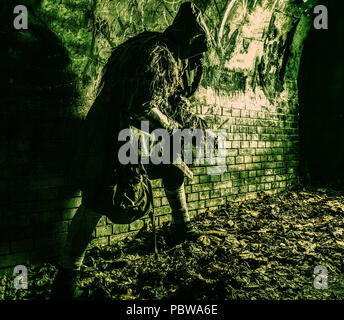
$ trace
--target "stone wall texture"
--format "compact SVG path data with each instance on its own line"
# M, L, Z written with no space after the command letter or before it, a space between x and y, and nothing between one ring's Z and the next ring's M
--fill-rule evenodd
M3 84L8 94L1 98L0 155L1 180L0 187L0 268L21 264L38 263L45 259L57 256L65 240L69 224L81 200L79 190L75 190L67 183L66 174L75 145L77 129L93 102L101 71L111 52L111 48L145 30L162 31L171 23L182 1L152 0L42 0L20 1L29 9L29 29L18 31L12 27L14 1L6 1L2 13L8 29L1 36L8 50L1 55L8 62L2 67L6 76ZM196 112L206 119L214 129L226 129L226 171L220 175L207 175L207 165L193 165L194 180L185 180L189 210L192 216L207 210L214 210L229 200L242 200L255 198L260 191L276 193L298 185L299 144L297 75L304 40L312 23L311 14L315 1L281 0L200 0L195 2L204 12L205 22L217 45L205 55L205 77L191 102ZM114 225L104 217L95 230L92 244L110 244L117 240L137 232L149 220L143 219L129 225ZM154 202L158 225L170 219L170 211L160 180L154 182Z

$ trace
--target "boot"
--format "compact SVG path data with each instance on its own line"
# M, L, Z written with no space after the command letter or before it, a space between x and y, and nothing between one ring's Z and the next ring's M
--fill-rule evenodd
M101 215L82 205L78 209L74 216L68 232L66 243L59 262L59 268L58 273L53 282L51 294L51 300L67 300L80 298L83 292L77 285L79 278L79 270L82 264L87 246L91 238L92 233L98 222L101 217Z
M178 223L173 224L171 228L171 232L176 243L179 243L184 241L185 240L195 241L196 240L201 236L205 234L205 233L199 230L194 228L191 223L189 221L182 224L178 224Z
M53 282L52 287L51 296L51 300L75 300L80 299L84 292L84 291L80 289L77 285L80 275L80 271L78 270L67 269L63 268L59 268L58 273Z
M165 188L165 193L172 210L172 216L171 237L172 242L177 243L183 242L185 240L197 240L200 236L205 234L205 233L194 228L192 226L188 212L185 193L184 186L184 182L180 187L174 190L169 190Z

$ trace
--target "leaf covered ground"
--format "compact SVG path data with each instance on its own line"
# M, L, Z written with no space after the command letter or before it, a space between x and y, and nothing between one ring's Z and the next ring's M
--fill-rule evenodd
M261 193L256 200L241 202L229 202L226 206L215 212L207 212L194 220L194 225L210 234L201 237L195 242L186 242L173 246L168 245L167 238L168 226L159 229L157 234L159 254L157 259L154 254L153 236L148 227L143 228L135 238L128 238L112 246L102 247L94 247L87 253L82 270L80 286L85 290L85 299L189 299L196 300L263 299L344 299L344 268L343 261L344 239L344 193L320 189L313 191L290 192L276 196ZM32 266L29 270L29 290L12 290L13 278L7 276L0 280L0 299L48 299L53 278L56 272L56 266L47 263L42 266ZM328 289L315 289L313 283L315 277L314 268L319 265L326 266L328 273Z

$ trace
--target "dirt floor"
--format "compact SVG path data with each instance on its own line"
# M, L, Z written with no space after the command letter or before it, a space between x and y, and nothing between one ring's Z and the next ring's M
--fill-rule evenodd
M261 193L258 199L244 202L231 202L225 207L215 212L209 212L198 217L193 223L201 230L207 231L209 235L200 237L195 243L185 242L172 247L166 243L168 225L157 231L159 255L157 259L154 254L153 234L149 227L144 227L134 239L129 238L112 246L92 248L87 254L81 276L81 283L87 299L177 299L213 300L246 299L344 299L344 266L343 261L344 239L344 192L337 192L324 189L290 192L276 196L271 196ZM48 299L53 278L56 272L56 266L49 264L29 268L29 290L12 290L13 278L3 277L0 281L0 299ZM327 289L314 289L314 268L320 264L327 268ZM322 285L326 284L326 279L322 279Z

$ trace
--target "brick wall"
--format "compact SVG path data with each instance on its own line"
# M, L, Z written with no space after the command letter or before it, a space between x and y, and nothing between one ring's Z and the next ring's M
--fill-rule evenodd
M179 7L166 2L164 7L153 1L140 1L134 6L124 1L64 1L61 5L49 0L30 2L32 29L19 33L11 29L9 20L7 43L10 49L19 54L4 56L9 62L10 76L7 82L9 96L1 99L5 109L1 114L1 154L0 163L3 174L0 191L1 197L0 268L23 264L37 263L48 258L56 258L65 240L70 222L81 201L79 190L74 190L66 178L70 157L75 147L75 132L92 103L100 71L110 52L110 43L116 45L143 30L144 25L150 30L162 31L170 22ZM298 116L296 79L303 40L311 22L300 14L305 8L293 1L266 1L250 2L245 8L240 0L230 9L226 1L209 2L197 1L200 7L207 9L205 20L218 45L205 56L205 77L192 102L195 111L216 128L226 129L227 135L225 146L227 169L222 175L212 176L207 174L207 166L193 166L194 180L185 180L188 206L192 216L207 210L214 210L228 201L254 198L259 191L279 192L296 185L298 181ZM93 244L107 245L138 231L148 220L142 219L130 225L114 225L104 216L94 232ZM160 179L154 182L154 204L158 225L170 219L170 211ZM18 68L21 64L27 73Z

